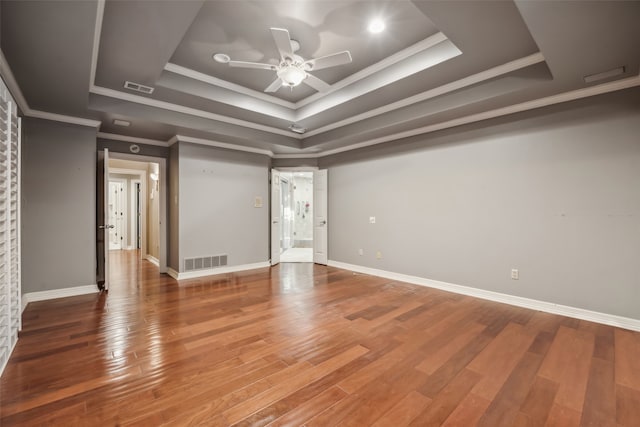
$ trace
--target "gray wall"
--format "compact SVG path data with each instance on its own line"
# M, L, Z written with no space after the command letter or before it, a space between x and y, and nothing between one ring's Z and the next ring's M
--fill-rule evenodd
M167 261L168 267L178 272L180 266L179 249L179 185L180 181L179 172L179 144L177 143L171 146L169 150L168 173L168 196L167 200L168 218L168 240L167 244L168 248Z
M96 280L96 229L95 225L96 209L96 129L64 124L39 119L25 118L23 122L22 161L22 293L34 292L95 284Z
M266 156L180 142L179 147L179 212L180 270L183 271L183 259L211 255L228 254L228 266L262 262L269 260L269 229L268 192L269 158ZM254 208L254 199L257 195L263 198L263 208Z
M338 261L638 319L640 312L640 89L632 89L425 136L324 159L319 166L329 168L329 259ZM510 280L511 268L519 268L520 280ZM374 258L377 250L382 251L383 259ZM369 216L376 216L377 223L369 224ZM358 248L364 249L364 256L358 256Z

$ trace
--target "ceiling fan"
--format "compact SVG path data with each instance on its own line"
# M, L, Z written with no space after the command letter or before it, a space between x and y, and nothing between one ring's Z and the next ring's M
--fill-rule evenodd
M279 65L231 60L227 54L215 54L214 59L219 62L227 63L232 67L272 70L276 72L277 78L263 91L268 92L275 92L283 86L293 88L303 82L320 93L329 89L330 85L308 72L350 63L352 59L349 50L313 59L305 60L295 53L299 48L299 42L290 39L288 29L270 28L271 32L280 55Z

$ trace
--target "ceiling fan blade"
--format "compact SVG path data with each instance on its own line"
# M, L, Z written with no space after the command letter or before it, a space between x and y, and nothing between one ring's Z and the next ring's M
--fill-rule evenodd
M288 30L284 29L276 28L270 28L276 45L283 61L288 58L292 59L294 54L293 49L291 45L290 36Z
M345 64L352 62L352 59L349 51L345 51L309 60L304 63L311 68L308 70L317 70Z
M276 66L271 64L240 61L230 61L229 60L228 65L232 67L247 68L257 69L274 70L276 69Z
M278 78L268 86L264 91L265 92L275 92L281 87L283 83L282 79Z
M327 91L330 87L331 86L322 80L308 73L307 74L307 75L303 82L314 89L319 92L323 92Z

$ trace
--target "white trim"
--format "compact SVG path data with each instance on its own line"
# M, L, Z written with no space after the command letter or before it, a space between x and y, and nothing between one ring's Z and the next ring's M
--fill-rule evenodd
M101 125L101 121L65 115L58 114L31 109L26 100L4 55L3 51L0 48L0 74L5 82L8 89L17 103L24 116L80 125L97 128Z
M167 209L168 193L167 159L160 157L127 153L122 153L110 152L110 158L114 159L129 160L138 162L157 163L159 166L159 173L160 177L159 186L159 223L160 221L159 230L159 258L160 262L159 273L167 273L167 257L168 249L167 245L168 233ZM142 226L144 231L141 251L143 253L147 251L146 235L148 205L147 201L149 189L146 171L135 170L141 172L145 172L143 183L144 192L143 205Z
M169 147L170 147L174 144L178 142L178 135L174 135L172 138L167 141Z
M96 137L109 140L128 142L139 144L153 145L156 146L169 147L169 142L165 141L143 138L129 136L102 132L98 132Z
M29 303L39 301L75 296L90 294L100 292L96 284L88 285L75 287L26 293L22 295L22 312L26 308Z
M113 174L134 175L140 177L142 177L142 179L146 179L146 176L147 170L137 169L119 168L115 167L113 168L109 168L109 175ZM146 162L138 162L141 163L148 163Z
M338 103L327 106L311 114L302 115L296 114L295 110L317 101L347 86L355 83L437 45L449 40L443 33L439 32L375 63L331 85L326 92L318 92L294 103L224 80L169 62L164 68L166 71L196 80L214 86L223 88L231 91L285 107L291 110L292 116L286 117L276 116L295 122L315 115L331 107L351 100L362 94L354 94L346 98L341 98ZM390 83L381 84L377 84L368 88L365 93L378 89ZM419 70L424 70L434 65L426 62ZM267 115L273 115L264 110L254 111ZM392 79L392 83L398 80L398 75ZM237 107L237 103L229 103ZM459 56L461 51L456 48Z
M101 124L101 121L70 116L47 112L36 110L29 109L25 114L26 116L36 118L60 122L84 126L96 128L99 128Z
M143 232L143 227L142 220L144 215L143 212L143 198L147 198L144 192L143 183L147 178L140 176L136 179L130 179L129 204L130 223L129 232L130 239L132 244L128 244L127 249L132 250L137 249L138 237L140 240L140 249L142 253L142 245L143 237L146 241L146 236ZM136 195L139 197L139 205L140 211L138 211L136 201ZM136 194L136 184L139 184L139 192ZM139 225L139 229L137 229L138 222L135 218L140 217Z
M315 166L309 166L289 167L276 167L278 166L272 168L282 172L311 172L319 170L319 167Z
M438 42L430 46L431 49L416 53L406 64L392 64L387 72L368 75L366 80L359 80L348 82L351 77L359 75L357 73L331 86L328 91L315 94L307 99L313 99L317 96L322 95L315 101L306 105L298 110L296 118L298 122L366 94L387 86L435 66L463 54L449 39L442 40L437 34L424 41L434 40ZM337 93L340 89L344 89L349 86L347 90Z
M302 140L303 136L290 131L231 117L205 111L181 105L155 99L132 94L94 85L90 89L90 93L148 106L189 115L222 122L230 124L289 137Z
M198 144L211 146L221 148L229 149L237 151L241 151L266 155L270 157L274 156L273 152L269 150L243 146L216 141L207 139L184 136L180 135L176 135L175 137L177 141L193 143Z
M575 100L634 87L640 85L640 76L635 76L629 78L586 88L579 89L504 107L475 114L423 127L397 133L391 135L385 136L319 153L319 157L323 157L343 152L409 137L419 135L498 117L530 110Z
M336 91L396 64L410 57L435 46L438 44L449 40L441 31L389 56L380 61L353 74L340 81L333 84L329 90L325 92L319 92L295 103L297 108L307 105ZM381 85L370 90L380 89ZM422 68L422 70L429 68L433 65Z
M309 154L301 153L300 154L294 153L290 153L288 154L275 154L271 157L277 159L303 159L308 158L310 159L322 157L320 153L313 153Z
M23 114L30 110L27 102L19 86L2 50L0 48L0 73L9 91L21 110L22 110Z
M146 254L145 257L146 261L147 260L156 266L159 267L159 260L155 257L149 254ZM170 268L169 270L171 270Z
M261 92L224 80L169 62L164 68L166 71L206 83L215 86L230 90L238 93L256 98L264 101L282 106L293 110L296 108L296 104L265 93ZM294 116L289 119L295 121Z
M167 269L167 273L168 275L176 280L178 280L179 274L177 271L170 267L168 268Z
M95 23L93 44L92 51L91 66L90 73L89 88L95 85L95 77L96 73L98 56L100 40L104 14L105 0L97 0L96 23Z
M511 305L589 321L636 331L640 331L640 319L635 319L609 314L543 301L511 295L475 288L408 275L330 260L327 265L334 267L366 274L428 287Z
M231 273L249 270L271 267L269 262L260 262L258 263L247 264L232 266L220 267L189 272L177 272L169 267L168 272L169 275L177 280L182 280L222 274Z
M545 60L544 56L539 52L492 68L435 88L423 92L390 104L385 105L347 118L310 131L305 134L305 137L309 137L379 115L439 96L500 76L517 70L537 64Z

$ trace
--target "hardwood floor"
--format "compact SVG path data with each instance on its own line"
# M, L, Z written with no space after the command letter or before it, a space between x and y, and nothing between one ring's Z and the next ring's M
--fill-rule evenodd
M0 381L0 425L76 425L99 426L112 425L367 426L640 426L640 333L486 301L328 267L305 264L282 264L277 267L180 282L159 274L154 266L122 252L113 254L114 276L109 293L30 303L24 314L24 326L20 340Z

